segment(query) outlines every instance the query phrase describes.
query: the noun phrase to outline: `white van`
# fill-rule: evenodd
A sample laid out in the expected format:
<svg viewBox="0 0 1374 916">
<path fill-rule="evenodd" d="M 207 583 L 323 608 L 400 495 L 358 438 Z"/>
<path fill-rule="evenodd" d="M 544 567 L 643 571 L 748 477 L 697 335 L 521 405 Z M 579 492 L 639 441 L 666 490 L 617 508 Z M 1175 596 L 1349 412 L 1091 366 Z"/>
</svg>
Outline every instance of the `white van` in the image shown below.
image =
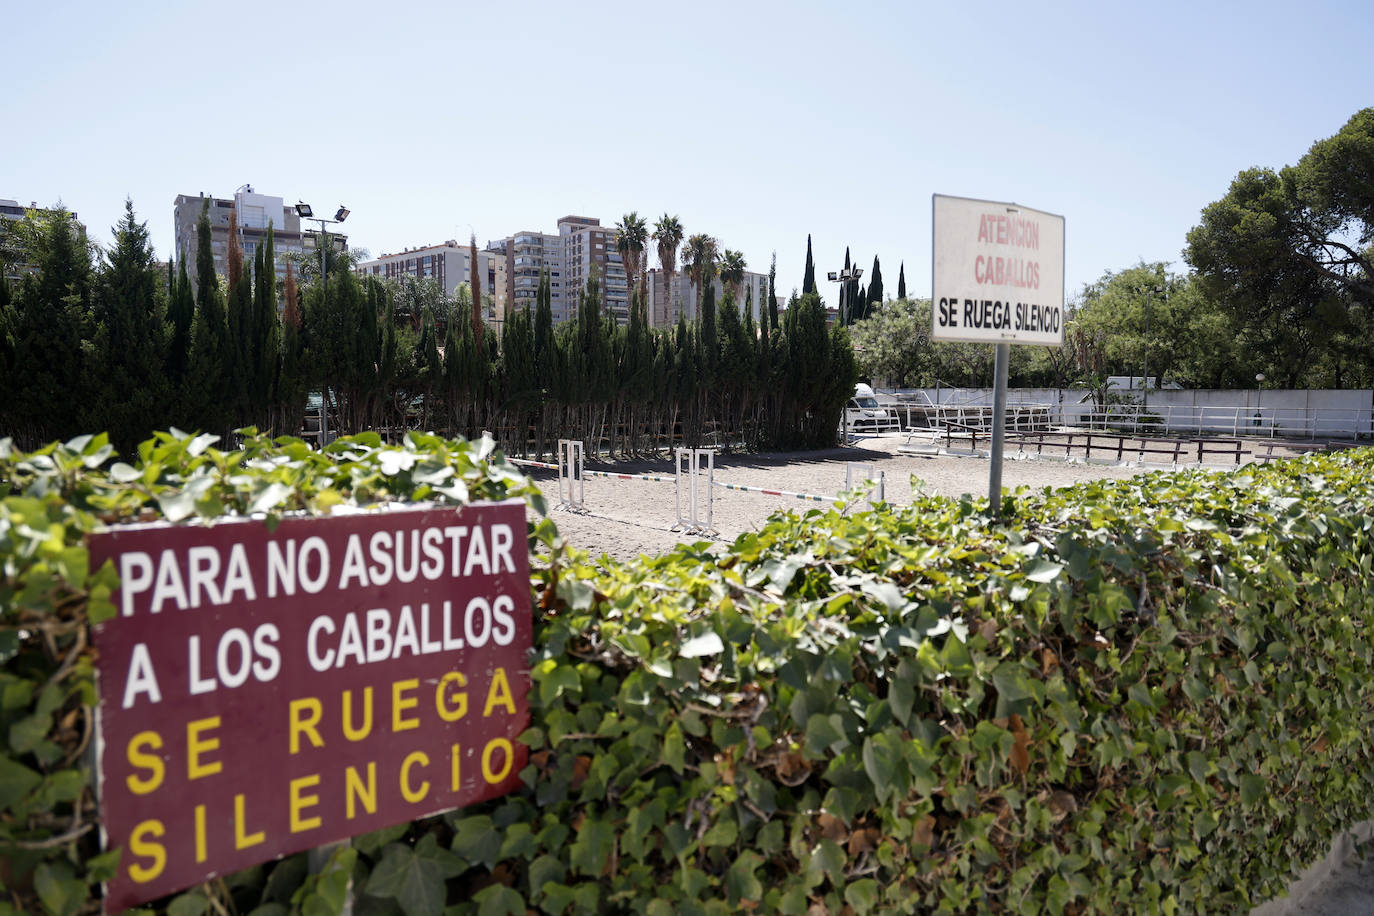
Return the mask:
<svg viewBox="0 0 1374 916">
<path fill-rule="evenodd" d="M 846 424 L 850 433 L 901 432 L 901 426 L 897 411 L 881 407 L 871 386 L 863 383 L 856 384 L 854 396 L 849 400 L 845 413 Z"/>
</svg>

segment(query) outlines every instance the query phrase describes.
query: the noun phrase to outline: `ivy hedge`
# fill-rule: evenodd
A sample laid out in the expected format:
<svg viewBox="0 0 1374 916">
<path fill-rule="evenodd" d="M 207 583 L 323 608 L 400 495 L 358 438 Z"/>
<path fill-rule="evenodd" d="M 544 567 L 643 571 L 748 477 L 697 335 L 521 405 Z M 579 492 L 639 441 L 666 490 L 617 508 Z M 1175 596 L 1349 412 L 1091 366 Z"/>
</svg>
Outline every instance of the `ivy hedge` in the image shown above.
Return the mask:
<svg viewBox="0 0 1374 916">
<path fill-rule="evenodd" d="M 159 914 L 336 912 L 351 877 L 355 914 L 503 913 L 1238 912 L 1279 894 L 1299 868 L 1324 854 L 1337 831 L 1374 813 L 1374 452 L 1366 448 L 1233 471 L 1163 473 L 1009 497 L 995 522 L 982 501 L 922 497 L 912 505 L 780 514 L 718 555 L 702 543 L 626 564 L 567 550 L 548 519 L 531 526 L 536 618 L 525 790 L 502 799 L 358 838 L 315 875 L 299 855 L 218 880 L 157 904 Z M 169 433 L 143 444 L 136 464 L 113 463 L 107 443 L 91 436 L 22 456 L 0 443 L 0 730 L 0 909 L 74 913 L 98 908 L 99 881 L 115 867 L 116 853 L 99 854 L 87 760 L 93 695 L 86 622 L 108 612 L 109 572 L 86 570 L 82 533 L 123 519 L 326 510 L 339 502 L 524 497 L 538 504 L 538 491 L 489 444 L 411 435 L 400 448 L 357 436 L 315 453 L 297 440 L 247 437 L 241 450 L 219 452 L 210 438 Z"/>
</svg>

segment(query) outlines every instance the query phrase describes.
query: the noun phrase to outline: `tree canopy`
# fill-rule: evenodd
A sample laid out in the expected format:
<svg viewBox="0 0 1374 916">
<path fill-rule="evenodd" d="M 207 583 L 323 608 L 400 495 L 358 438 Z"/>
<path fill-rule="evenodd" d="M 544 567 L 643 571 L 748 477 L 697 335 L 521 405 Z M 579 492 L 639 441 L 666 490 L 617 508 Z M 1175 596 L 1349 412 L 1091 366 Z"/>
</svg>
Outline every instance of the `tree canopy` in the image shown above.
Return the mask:
<svg viewBox="0 0 1374 916">
<path fill-rule="evenodd" d="M 1196 269 L 1204 291 L 1228 311 L 1244 349 L 1266 355 L 1265 371 L 1288 386 L 1342 386 L 1374 383 L 1369 337 L 1374 326 L 1374 123 L 1374 107 L 1357 112 L 1336 135 L 1316 142 L 1297 164 L 1275 170 L 1259 166 L 1239 173 L 1224 197 L 1203 209 L 1201 223 L 1189 232 L 1185 258 Z"/>
</svg>

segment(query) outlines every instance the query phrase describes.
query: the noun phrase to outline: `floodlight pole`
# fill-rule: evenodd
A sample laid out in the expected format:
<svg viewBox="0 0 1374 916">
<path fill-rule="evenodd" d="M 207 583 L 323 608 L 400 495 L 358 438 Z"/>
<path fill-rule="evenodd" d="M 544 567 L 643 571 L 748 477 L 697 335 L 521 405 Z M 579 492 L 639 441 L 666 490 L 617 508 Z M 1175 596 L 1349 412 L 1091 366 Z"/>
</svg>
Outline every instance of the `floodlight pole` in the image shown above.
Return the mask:
<svg viewBox="0 0 1374 916">
<path fill-rule="evenodd" d="M 1002 470 L 1004 445 L 1010 346 L 1007 342 L 996 343 L 994 375 L 993 422 L 991 456 L 989 476 L 989 504 L 991 516 L 997 517 L 1001 512 Z"/>
<path fill-rule="evenodd" d="M 312 209 L 308 204 L 298 203 L 296 209 L 301 219 L 319 224 L 321 234 L 320 247 L 322 290 L 322 296 L 327 302 L 327 259 L 328 239 L 327 224 L 334 224 L 341 223 L 346 219 L 350 212 L 346 207 L 340 206 L 337 211 L 334 219 L 329 219 L 312 216 Z"/>
</svg>

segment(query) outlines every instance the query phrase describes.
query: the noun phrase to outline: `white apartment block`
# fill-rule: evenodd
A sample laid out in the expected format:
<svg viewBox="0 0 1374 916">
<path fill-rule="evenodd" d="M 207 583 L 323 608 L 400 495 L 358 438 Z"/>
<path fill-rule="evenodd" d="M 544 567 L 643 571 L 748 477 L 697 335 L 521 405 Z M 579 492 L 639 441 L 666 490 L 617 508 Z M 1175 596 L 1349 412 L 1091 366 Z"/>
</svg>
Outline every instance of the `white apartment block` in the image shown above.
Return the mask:
<svg viewBox="0 0 1374 916">
<path fill-rule="evenodd" d="M 646 279 L 647 305 L 650 325 L 654 327 L 673 327 L 683 314 L 689 322 L 698 319 L 699 291 L 682 270 L 675 271 L 669 287 L 667 274 L 660 269 L 650 269 Z M 750 303 L 754 322 L 757 327 L 767 303 L 769 275 L 746 271 L 737 295 L 736 303 L 742 318 L 746 303 Z M 717 276 L 712 281 L 718 311 L 724 296 L 724 288 Z"/>
<path fill-rule="evenodd" d="M 569 307 L 571 317 L 576 312 L 577 296 L 594 273 L 599 281 L 604 309 L 619 324 L 627 324 L 629 315 L 629 301 L 626 271 L 621 257 L 616 249 L 616 232 L 614 228 L 601 227 L 598 219 L 575 216 L 566 216 L 558 221 L 558 230 L 563 242 L 563 260 L 568 287 L 573 291 Z"/>
<path fill-rule="evenodd" d="M 280 256 L 289 252 L 318 251 L 317 231 L 301 231 L 301 220 L 294 206 L 287 206 L 282 198 L 254 192 L 251 186 L 245 185 L 237 191 L 232 199 L 207 198 L 203 192 L 197 196 L 177 195 L 174 204 L 174 257 L 186 260 L 189 275 L 194 283 L 196 278 L 197 226 L 202 209 L 208 200 L 212 250 L 216 272 L 222 275 L 227 273 L 229 215 L 236 212 L 239 242 L 246 265 L 251 265 L 257 246 L 266 239 L 269 223 L 273 231 L 274 251 L 277 257 L 276 272 L 279 279 L 285 277 L 285 262 Z M 336 249 L 347 246 L 347 235 L 330 232 L 330 242 Z"/>
<path fill-rule="evenodd" d="M 550 303 L 554 324 L 562 323 L 576 316 L 581 292 L 594 272 L 599 281 L 603 308 L 620 324 L 628 323 L 628 285 L 623 261 L 616 250 L 615 229 L 601 226 L 598 218 L 569 215 L 557 220 L 557 234 L 523 231 L 504 240 L 507 255 L 508 299 L 512 309 L 528 307 L 533 314 L 540 275 L 547 270 L 550 281 Z"/>
<path fill-rule="evenodd" d="M 560 323 L 570 318 L 563 258 L 563 238 L 559 235 L 528 231 L 523 231 L 503 241 L 507 259 L 505 269 L 507 297 L 511 310 L 528 309 L 532 316 L 535 312 L 537 290 L 541 273 L 547 271 L 550 279 L 550 302 L 554 324 Z"/>
<path fill-rule="evenodd" d="M 395 279 L 406 277 L 435 280 L 447 297 L 453 297 L 460 283 L 471 282 L 471 247 L 453 240 L 448 240 L 441 244 L 407 249 L 357 264 L 355 270 L 359 275 Z M 477 249 L 478 279 L 485 309 L 490 314 L 503 315 L 506 301 L 505 252 L 491 249 Z"/>
</svg>

